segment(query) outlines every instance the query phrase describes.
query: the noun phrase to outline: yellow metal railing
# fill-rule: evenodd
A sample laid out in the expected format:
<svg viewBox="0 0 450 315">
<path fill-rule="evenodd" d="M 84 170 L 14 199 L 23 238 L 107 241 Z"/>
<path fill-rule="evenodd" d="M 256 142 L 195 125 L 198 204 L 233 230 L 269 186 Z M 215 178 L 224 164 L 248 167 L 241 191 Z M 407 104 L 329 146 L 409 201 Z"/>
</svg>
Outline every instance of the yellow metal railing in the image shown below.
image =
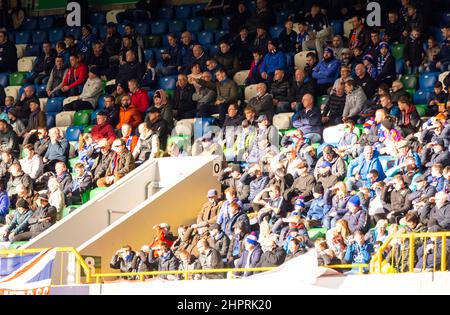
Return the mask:
<svg viewBox="0 0 450 315">
<path fill-rule="evenodd" d="M 450 231 L 447 232 L 421 233 L 397 234 L 390 235 L 384 242 L 377 253 L 374 255 L 370 264 L 370 273 L 383 273 L 383 263 L 386 262 L 383 258 L 383 253 L 392 245 L 392 241 L 397 239 L 401 241 L 400 247 L 401 255 L 401 268 L 397 272 L 403 272 L 405 264 L 405 259 L 406 251 L 408 254 L 408 272 L 414 272 L 415 260 L 415 241 L 422 238 L 424 249 L 422 260 L 422 271 L 426 265 L 426 258 L 427 252 L 426 247 L 427 243 L 427 239 L 433 242 L 433 271 L 436 271 L 437 249 L 437 240 L 441 240 L 440 246 L 441 254 L 441 264 L 439 270 L 442 271 L 446 271 L 447 267 L 446 261 L 447 255 L 446 248 L 447 242 L 447 238 L 450 237 Z"/>
</svg>

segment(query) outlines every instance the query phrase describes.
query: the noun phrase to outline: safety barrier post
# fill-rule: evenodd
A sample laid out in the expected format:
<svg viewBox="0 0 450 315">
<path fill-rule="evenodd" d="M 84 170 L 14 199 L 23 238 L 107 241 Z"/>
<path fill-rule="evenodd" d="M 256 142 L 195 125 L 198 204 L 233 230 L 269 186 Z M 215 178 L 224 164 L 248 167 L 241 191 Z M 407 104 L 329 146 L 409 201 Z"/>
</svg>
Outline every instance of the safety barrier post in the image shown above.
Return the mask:
<svg viewBox="0 0 450 315">
<path fill-rule="evenodd" d="M 441 270 L 442 272 L 446 271 L 446 236 L 444 235 L 442 235 L 441 248 Z"/>
</svg>

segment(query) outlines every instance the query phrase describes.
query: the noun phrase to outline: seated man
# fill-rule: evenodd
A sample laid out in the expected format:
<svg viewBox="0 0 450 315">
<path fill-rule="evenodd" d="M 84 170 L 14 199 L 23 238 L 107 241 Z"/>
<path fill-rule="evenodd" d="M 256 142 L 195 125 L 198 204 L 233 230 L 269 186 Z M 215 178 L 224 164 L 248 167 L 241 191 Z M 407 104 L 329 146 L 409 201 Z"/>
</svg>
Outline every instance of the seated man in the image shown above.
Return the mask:
<svg viewBox="0 0 450 315">
<path fill-rule="evenodd" d="M 415 106 L 410 99 L 406 96 L 401 96 L 398 101 L 398 105 L 400 110 L 400 118 L 397 123 L 401 130 L 402 135 L 405 139 L 409 135 L 413 134 L 418 131 L 421 122 L 420 117 L 417 111 Z"/>
<path fill-rule="evenodd" d="M 33 214 L 33 211 L 29 207 L 28 202 L 23 199 L 19 199 L 15 204 L 16 210 L 13 218 L 11 222 L 6 228 L 2 236 L 4 242 L 8 241 L 13 242 L 16 235 L 29 231 L 29 221 L 28 221 Z"/>
<path fill-rule="evenodd" d="M 73 179 L 71 183 L 69 192 L 67 194 L 66 203 L 69 205 L 76 203 L 80 203 L 82 200 L 82 194 L 90 189 L 92 185 L 92 177 L 90 173 L 85 170 L 85 164 L 80 162 L 75 164 L 74 169 L 76 175 Z"/>
<path fill-rule="evenodd" d="M 302 101 L 304 108 L 298 112 L 292 117 L 293 125 L 296 128 L 300 129 L 303 133 L 304 137 L 309 139 L 311 143 L 315 143 L 321 141 L 322 137 L 322 129 L 321 114 L 319 109 L 314 106 L 314 97 L 310 94 L 305 94 Z"/>
<path fill-rule="evenodd" d="M 354 264 L 368 264 L 371 259 L 371 255 L 374 251 L 373 244 L 369 243 L 364 240 L 364 233 L 358 230 L 354 234 L 354 240 L 352 240 L 350 245 L 347 248 L 344 259 L 347 263 Z M 361 269 L 354 267 L 351 272 L 356 274 Z M 367 268 L 362 269 L 366 272 L 368 272 Z"/>
<path fill-rule="evenodd" d="M 11 202 L 11 204 L 15 204 L 18 198 L 17 197 L 17 191 L 16 189 L 18 185 L 23 184 L 26 188 L 31 189 L 33 189 L 33 182 L 29 175 L 25 174 L 22 169 L 19 163 L 16 163 L 11 166 L 9 171 L 11 175 L 7 183 L 7 187 L 6 189 Z"/>
<path fill-rule="evenodd" d="M 115 183 L 134 169 L 134 159 L 132 155 L 128 150 L 125 143 L 122 139 L 116 139 L 113 143 L 112 148 L 114 152 L 114 155 L 107 169 L 105 176 L 97 180 L 97 187 L 108 187 Z"/>
<path fill-rule="evenodd" d="M 56 221 L 57 211 L 55 207 L 50 205 L 48 201 L 48 196 L 45 194 L 40 194 L 38 201 L 38 207 L 34 212 L 33 210 L 30 218 L 29 216 L 28 222 L 30 229 L 28 232 L 24 232 L 19 234 L 16 234 L 13 239 L 13 242 L 23 241 L 27 241 L 35 237 L 53 225 Z"/>
<path fill-rule="evenodd" d="M 128 95 L 124 95 L 121 99 L 121 106 L 119 112 L 119 121 L 116 127 L 116 129 L 121 129 L 124 124 L 126 124 L 130 125 L 132 129 L 134 129 L 138 127 L 138 126 L 142 121 L 142 116 L 135 106 L 131 103 L 131 97 Z"/>
<path fill-rule="evenodd" d="M 285 71 L 281 69 L 276 69 L 274 75 L 273 80 L 270 85 L 270 91 L 273 97 L 273 105 L 275 106 L 277 113 L 291 112 L 290 100 L 291 96 L 290 84 L 285 75 Z"/>
<path fill-rule="evenodd" d="M 369 227 L 368 213 L 366 208 L 364 208 L 361 204 L 360 196 L 355 195 L 349 199 L 347 205 L 348 212 L 344 215 L 343 219 L 348 222 L 348 226 L 351 232 L 354 233 L 357 231 L 364 233 L 366 233 Z"/>
<path fill-rule="evenodd" d="M 215 269 L 220 269 L 224 266 L 221 255 L 216 249 L 211 248 L 207 240 L 205 239 L 200 239 L 196 246 L 199 253 L 199 257 L 198 257 L 202 270 Z M 202 275 L 202 279 L 223 279 L 224 275 L 220 273 L 206 273 Z"/>
<path fill-rule="evenodd" d="M 69 193 L 71 189 L 72 181 L 73 181 L 72 176 L 69 172 L 65 163 L 61 162 L 57 162 L 55 165 L 55 170 L 56 178 L 60 186 L 61 191 L 63 192 L 66 198 Z"/>
<path fill-rule="evenodd" d="M 402 175 L 396 175 L 392 181 L 385 187 L 385 191 L 383 192 L 384 200 L 383 206 L 388 211 L 387 218 L 391 224 L 398 224 L 400 221 L 410 209 L 412 205 L 408 200 L 407 197 L 411 192 L 404 182 Z"/>
<path fill-rule="evenodd" d="M 69 144 L 67 139 L 63 138 L 63 134 L 59 128 L 53 128 L 49 130 L 50 143 L 47 150 L 45 154 L 43 159 L 44 165 L 44 172 L 54 171 L 56 163 L 59 162 L 67 163 L 69 155 Z"/>
<path fill-rule="evenodd" d="M 96 108 L 97 102 L 102 92 L 102 82 L 99 76 L 100 74 L 98 67 L 91 67 L 88 72 L 87 81 L 84 83 L 81 94 L 76 97 L 76 100 L 73 101 L 64 105 L 64 111 L 72 111 L 91 110 Z"/>
<path fill-rule="evenodd" d="M 37 96 L 36 97 L 35 89 L 34 85 L 29 85 L 24 88 L 24 91 L 20 98 L 13 107 L 16 111 L 16 115 L 17 119 L 22 121 L 25 125 L 27 124 L 30 113 L 29 102 L 32 100 L 36 101 L 39 105 L 39 100 Z"/>
<path fill-rule="evenodd" d="M 197 111 L 196 105 L 193 100 L 192 97 L 195 91 L 194 86 L 188 83 L 188 79 L 185 74 L 178 75 L 178 79 L 174 93 L 172 104 L 173 105 L 174 117 L 178 120 L 192 118 L 196 117 Z"/>
<path fill-rule="evenodd" d="M 255 97 L 251 98 L 248 103 L 248 106 L 250 106 L 254 109 L 256 113 L 256 118 L 262 115 L 266 115 L 271 122 L 274 115 L 275 110 L 274 112 L 273 96 L 267 92 L 267 85 L 264 83 L 259 83 L 256 88 L 257 93 Z"/>
<path fill-rule="evenodd" d="M 245 249 L 241 257 L 235 264 L 235 268 L 253 268 L 257 267 L 260 261 L 262 254 L 262 250 L 260 245 L 255 235 L 251 234 L 246 237 L 245 245 Z M 248 272 L 241 273 L 243 277 L 251 276 L 254 272 L 250 272 L 246 271 Z"/>
<path fill-rule="evenodd" d="M 268 41 L 267 47 L 268 53 L 264 56 L 263 61 L 261 65 L 260 71 L 262 79 L 266 80 L 266 82 L 272 82 L 275 74 L 275 70 L 286 70 L 286 55 L 282 51 L 278 51 L 279 42 L 278 39 L 272 39 Z"/>
<path fill-rule="evenodd" d="M 111 145 L 109 145 L 106 139 L 102 139 L 86 153 L 86 156 L 94 161 L 91 169 L 91 173 L 93 176 L 93 182 L 95 183 L 100 178 L 104 177 L 107 169 L 112 159 L 114 154 L 111 150 Z"/>
<path fill-rule="evenodd" d="M 378 158 L 378 153 L 370 146 L 366 146 L 364 149 L 364 153 L 357 158 L 351 161 L 348 167 L 347 174 L 347 185 L 349 190 L 358 189 L 365 186 L 368 179 L 368 174 L 370 170 L 374 169 L 378 171 L 379 177 L 380 180 L 384 180 L 385 176 L 381 163 Z"/>
<path fill-rule="evenodd" d="M 333 84 L 339 75 L 340 61 L 334 57 L 334 53 L 332 49 L 328 47 L 324 49 L 323 56 L 323 60 L 319 62 L 313 70 L 312 77 L 317 80 L 317 90 L 320 95 L 328 94 L 328 90 Z"/>
<path fill-rule="evenodd" d="M 91 131 L 92 139 L 97 143 L 102 139 L 106 139 L 108 143 L 110 146 L 115 139 L 116 135 L 112 126 L 108 121 L 108 116 L 107 112 L 102 110 L 103 111 L 98 112 L 96 117 L 97 123 L 92 129 Z"/>
<path fill-rule="evenodd" d="M 141 123 L 139 126 L 139 138 L 137 144 L 132 152 L 136 162 L 136 164 L 142 164 L 149 159 L 157 158 L 160 150 L 159 138 L 157 133 L 148 128 L 147 124 Z"/>
<path fill-rule="evenodd" d="M 346 101 L 343 113 L 343 118 L 349 118 L 355 121 L 358 121 L 361 113 L 365 108 L 367 99 L 365 94 L 362 88 L 356 85 L 355 81 L 350 80 L 345 83 L 345 90 L 347 95 L 346 97 Z"/>
<path fill-rule="evenodd" d="M 44 80 L 49 78 L 50 73 L 53 68 L 55 63 L 56 51 L 52 47 L 50 42 L 46 41 L 42 44 L 43 51 L 41 55 L 35 60 L 32 71 L 31 76 L 23 80 L 25 84 L 34 84 L 38 85 L 43 84 Z"/>
<path fill-rule="evenodd" d="M 51 70 L 49 79 L 47 83 L 46 89 L 47 97 L 51 98 L 52 97 L 62 96 L 61 88 L 62 88 L 63 81 L 68 71 L 64 63 L 64 58 L 61 56 L 57 56 L 55 60 L 55 65 L 52 70 Z"/>
</svg>

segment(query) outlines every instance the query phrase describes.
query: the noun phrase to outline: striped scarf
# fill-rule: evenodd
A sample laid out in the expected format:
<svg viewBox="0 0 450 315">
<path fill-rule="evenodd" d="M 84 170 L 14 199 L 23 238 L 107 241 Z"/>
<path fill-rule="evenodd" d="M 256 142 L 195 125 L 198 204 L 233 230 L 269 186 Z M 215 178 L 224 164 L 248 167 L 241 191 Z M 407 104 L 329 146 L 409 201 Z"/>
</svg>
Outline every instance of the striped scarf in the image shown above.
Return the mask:
<svg viewBox="0 0 450 315">
<path fill-rule="evenodd" d="M 378 58 L 377 70 L 379 74 L 380 73 L 381 73 L 387 60 L 390 55 L 390 52 L 388 52 L 386 56 L 383 57 L 381 54 Z"/>
</svg>

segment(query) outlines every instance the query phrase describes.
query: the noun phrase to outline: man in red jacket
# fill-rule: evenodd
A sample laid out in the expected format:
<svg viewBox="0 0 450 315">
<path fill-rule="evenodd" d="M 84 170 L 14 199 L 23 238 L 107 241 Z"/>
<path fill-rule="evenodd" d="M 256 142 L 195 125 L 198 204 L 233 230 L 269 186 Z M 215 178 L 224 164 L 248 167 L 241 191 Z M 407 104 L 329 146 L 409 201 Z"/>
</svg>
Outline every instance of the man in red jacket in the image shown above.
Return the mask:
<svg viewBox="0 0 450 315">
<path fill-rule="evenodd" d="M 88 74 L 88 70 L 86 65 L 79 61 L 79 57 L 76 55 L 70 55 L 70 67 L 67 72 L 65 77 L 64 77 L 62 86 L 61 90 L 65 96 L 76 96 L 80 94 L 83 86 L 87 79 Z"/>
<path fill-rule="evenodd" d="M 137 79 L 133 79 L 129 81 L 128 82 L 128 86 L 130 91 L 131 97 L 131 104 L 134 105 L 141 114 L 145 114 L 145 113 L 149 106 L 149 98 L 146 90 L 141 88 L 139 88 Z"/>
<path fill-rule="evenodd" d="M 92 137 L 95 142 L 99 142 L 102 139 L 106 139 L 109 145 L 112 145 L 116 137 L 113 127 L 109 124 L 108 119 L 108 114 L 104 111 L 100 111 L 97 115 L 97 125 L 95 125 L 92 129 L 91 133 Z"/>
</svg>

